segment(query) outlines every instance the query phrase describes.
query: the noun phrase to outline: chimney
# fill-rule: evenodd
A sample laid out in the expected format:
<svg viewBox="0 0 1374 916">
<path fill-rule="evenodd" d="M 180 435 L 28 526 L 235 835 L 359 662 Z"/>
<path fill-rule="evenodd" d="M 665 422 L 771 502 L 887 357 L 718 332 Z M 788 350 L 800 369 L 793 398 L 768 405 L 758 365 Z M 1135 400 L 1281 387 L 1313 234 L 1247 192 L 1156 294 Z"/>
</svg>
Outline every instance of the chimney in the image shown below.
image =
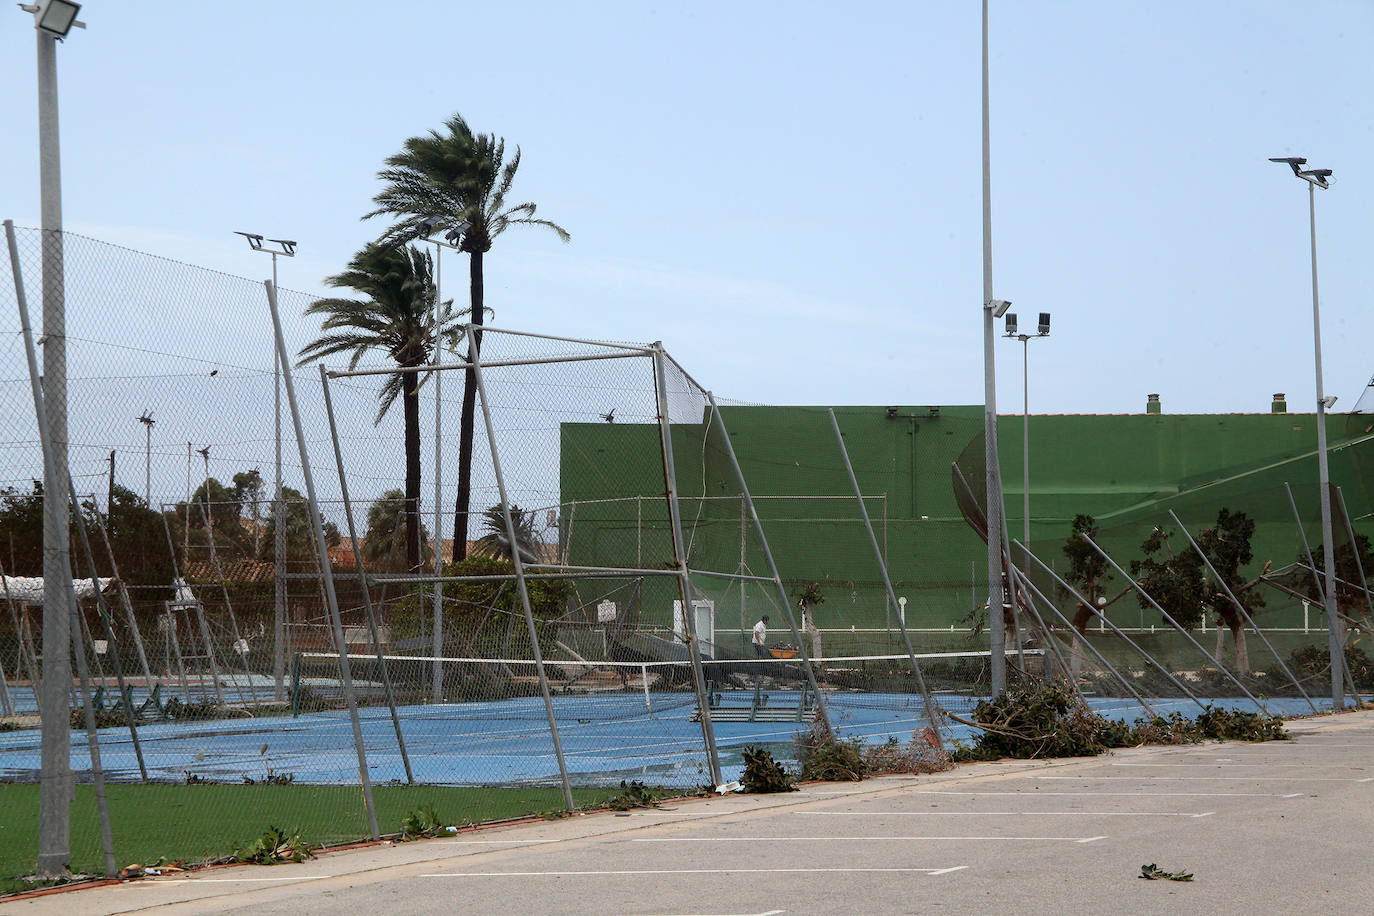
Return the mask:
<svg viewBox="0 0 1374 916">
<path fill-rule="evenodd" d="M 1161 414 L 1160 395 L 1156 393 L 1147 394 L 1146 414 Z"/>
<path fill-rule="evenodd" d="M 1278 414 L 1283 414 L 1287 413 L 1286 397 L 1284 393 L 1274 393 L 1271 408 L 1271 413 Z"/>
</svg>

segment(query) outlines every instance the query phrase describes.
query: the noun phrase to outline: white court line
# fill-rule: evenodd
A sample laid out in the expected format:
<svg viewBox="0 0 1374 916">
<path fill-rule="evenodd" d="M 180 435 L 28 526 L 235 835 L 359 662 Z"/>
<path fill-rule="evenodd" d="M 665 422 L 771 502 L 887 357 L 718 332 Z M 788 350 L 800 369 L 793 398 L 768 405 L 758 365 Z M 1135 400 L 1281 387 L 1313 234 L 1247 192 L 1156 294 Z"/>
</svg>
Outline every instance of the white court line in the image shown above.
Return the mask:
<svg viewBox="0 0 1374 916">
<path fill-rule="evenodd" d="M 836 836 L 748 837 L 688 837 L 666 838 L 634 838 L 629 841 L 639 843 L 686 843 L 709 842 L 790 842 L 811 841 L 824 842 L 847 841 L 863 842 L 876 841 L 1029 841 L 1086 843 L 1108 838 L 1104 835 L 1091 837 L 1015 836 L 995 836 L 973 835 L 969 836 Z"/>
<path fill-rule="evenodd" d="M 1280 794 L 1274 793 L 1226 793 L 1180 792 L 1147 793 L 1143 792 L 1042 792 L 1034 790 L 1023 792 L 992 792 L 916 790 L 916 794 L 967 796 L 1012 796 L 1026 798 L 1052 796 L 1134 797 L 1146 798 L 1161 797 L 1256 797 L 1289 798 L 1299 797 L 1305 793 Z"/>
<path fill-rule="evenodd" d="M 622 870 L 551 871 L 529 872 L 491 872 L 429 873 L 418 876 L 428 878 L 523 877 L 612 876 L 678 875 L 725 874 L 799 873 L 804 874 L 827 873 L 925 873 L 929 875 L 941 875 L 968 868 L 970 866 L 958 866 L 939 869 L 908 867 L 886 868 L 867 868 L 863 867 L 843 868 L 753 868 Z"/>
<path fill-rule="evenodd" d="M 1198 813 L 1184 812 L 1110 812 L 1069 810 L 1071 811 L 966 811 L 941 810 L 937 811 L 799 811 L 790 813 L 809 816 L 824 815 L 838 815 L 861 816 L 867 818 L 883 817 L 891 815 L 919 816 L 936 815 L 1005 816 L 1032 816 L 1037 817 L 1049 815 L 1082 816 L 1166 816 L 1196 818 L 1210 816 L 1216 812 L 1210 811 Z"/>
<path fill-rule="evenodd" d="M 665 914 L 665 916 L 777 916 L 786 912 L 786 910 L 777 909 L 754 914 Z"/>
</svg>

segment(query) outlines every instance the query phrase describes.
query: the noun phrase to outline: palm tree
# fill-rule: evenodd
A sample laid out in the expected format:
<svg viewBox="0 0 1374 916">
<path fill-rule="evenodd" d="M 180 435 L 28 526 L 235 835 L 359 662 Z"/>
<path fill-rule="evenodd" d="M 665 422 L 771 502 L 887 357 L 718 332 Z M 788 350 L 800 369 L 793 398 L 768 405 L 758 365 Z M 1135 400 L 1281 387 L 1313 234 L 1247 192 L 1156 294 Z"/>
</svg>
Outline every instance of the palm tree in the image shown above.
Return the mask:
<svg viewBox="0 0 1374 916">
<path fill-rule="evenodd" d="M 564 243 L 571 239 L 568 232 L 552 221 L 536 217 L 535 203 L 506 204 L 522 156 L 518 146 L 511 160 L 505 161 L 504 138 L 474 133 L 462 117 L 456 113 L 445 122 L 445 133 L 434 132 L 407 140 L 402 151 L 386 159 L 387 168 L 377 174 L 387 185 L 373 200 L 379 206 L 363 219 L 388 213 L 401 218 L 382 238 L 408 242 L 425 233 L 424 221 L 453 226 L 465 220 L 469 224 L 458 247 L 470 256 L 470 312 L 473 324 L 480 326 L 485 318 L 483 256 L 492 246 L 493 239 L 513 225 L 543 226 L 555 232 Z M 459 464 L 454 526 L 454 561 L 463 559 L 467 554 L 476 386 L 472 368 L 466 370 L 460 421 Z M 481 329 L 470 337 L 471 355 L 480 353 Z"/>
<path fill-rule="evenodd" d="M 326 333 L 299 350 L 300 364 L 333 354 L 348 353 L 350 370 L 370 351 L 382 351 L 404 370 L 424 366 L 431 358 L 435 335 L 435 291 L 430 254 L 416 248 L 392 244 L 370 243 L 354 256 L 345 271 L 324 281 L 332 287 L 351 289 L 363 295 L 366 299 L 329 298 L 313 301 L 304 314 L 325 315 L 321 330 Z M 419 372 L 398 371 L 388 377 L 379 394 L 380 403 L 374 422 L 379 424 L 398 396 L 402 399 L 404 424 L 406 533 L 405 540 L 406 564 L 411 571 L 418 570 L 423 560 L 419 519 L 420 467 L 419 386 L 423 381 Z M 440 304 L 438 323 L 449 348 L 456 346 L 462 335 L 459 319 L 465 312 L 453 312 L 451 301 Z"/>
<path fill-rule="evenodd" d="M 473 555 L 509 560 L 514 556 L 505 525 L 505 518 L 500 506 L 493 506 L 482 512 L 482 530 L 486 533 L 474 542 Z M 535 518 L 533 512 L 524 510 L 515 504 L 511 504 L 510 511 L 515 533 L 515 540 L 522 562 L 531 563 L 539 562 L 537 537 L 535 531 Z"/>
</svg>

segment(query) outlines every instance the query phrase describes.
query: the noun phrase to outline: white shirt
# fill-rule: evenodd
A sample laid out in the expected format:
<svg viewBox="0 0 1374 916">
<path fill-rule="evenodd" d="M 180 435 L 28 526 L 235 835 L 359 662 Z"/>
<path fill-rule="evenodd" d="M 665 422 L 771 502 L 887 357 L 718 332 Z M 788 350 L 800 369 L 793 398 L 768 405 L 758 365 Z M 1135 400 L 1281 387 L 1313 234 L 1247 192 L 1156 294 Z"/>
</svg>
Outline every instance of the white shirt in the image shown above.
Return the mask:
<svg viewBox="0 0 1374 916">
<path fill-rule="evenodd" d="M 753 645 L 764 646 L 766 633 L 766 626 L 761 619 L 753 628 Z"/>
</svg>

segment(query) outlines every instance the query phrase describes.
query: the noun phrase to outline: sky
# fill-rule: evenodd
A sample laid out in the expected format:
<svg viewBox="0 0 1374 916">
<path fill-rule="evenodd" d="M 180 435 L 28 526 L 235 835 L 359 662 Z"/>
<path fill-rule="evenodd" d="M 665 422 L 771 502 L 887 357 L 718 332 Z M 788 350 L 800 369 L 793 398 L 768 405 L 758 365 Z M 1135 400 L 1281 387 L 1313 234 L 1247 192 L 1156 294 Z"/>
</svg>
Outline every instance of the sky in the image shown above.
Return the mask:
<svg viewBox="0 0 1374 916">
<path fill-rule="evenodd" d="M 979 6 L 978 2 L 696 3 L 201 2 L 90 0 L 80 15 L 89 24 L 59 47 L 64 217 L 72 232 L 258 280 L 271 269 L 233 230 L 298 240 L 299 257 L 281 264 L 281 285 L 314 294 L 387 224 L 365 221 L 385 157 L 455 113 L 523 152 L 514 194 L 572 233 L 566 246 L 549 231 L 515 226 L 486 257 L 486 296 L 500 326 L 599 339 L 660 341 L 719 397 L 766 404 L 975 404 L 983 401 Z M 1315 404 L 1306 185 L 1266 157 L 1300 155 L 1336 174 L 1317 202 L 1326 391 L 1351 408 L 1374 374 L 1370 341 L 1374 123 L 1366 96 L 1374 80 L 1374 2 L 1113 2 L 991 2 L 992 199 L 995 297 L 1012 300 L 1023 327 L 1051 311 L 1052 335 L 1029 349 L 1033 413 L 1137 413 L 1158 392 L 1166 412 L 1263 412 L 1278 391 L 1300 412 Z M 34 40 L 30 17 L 12 8 L 0 17 L 1 216 L 37 226 L 39 209 Z M 1021 411 L 1021 347 L 997 340 L 1000 410 Z M 465 299 L 465 267 L 448 257 L 444 295 Z M 297 319 L 287 333 L 301 344 L 318 328 Z"/>
</svg>

